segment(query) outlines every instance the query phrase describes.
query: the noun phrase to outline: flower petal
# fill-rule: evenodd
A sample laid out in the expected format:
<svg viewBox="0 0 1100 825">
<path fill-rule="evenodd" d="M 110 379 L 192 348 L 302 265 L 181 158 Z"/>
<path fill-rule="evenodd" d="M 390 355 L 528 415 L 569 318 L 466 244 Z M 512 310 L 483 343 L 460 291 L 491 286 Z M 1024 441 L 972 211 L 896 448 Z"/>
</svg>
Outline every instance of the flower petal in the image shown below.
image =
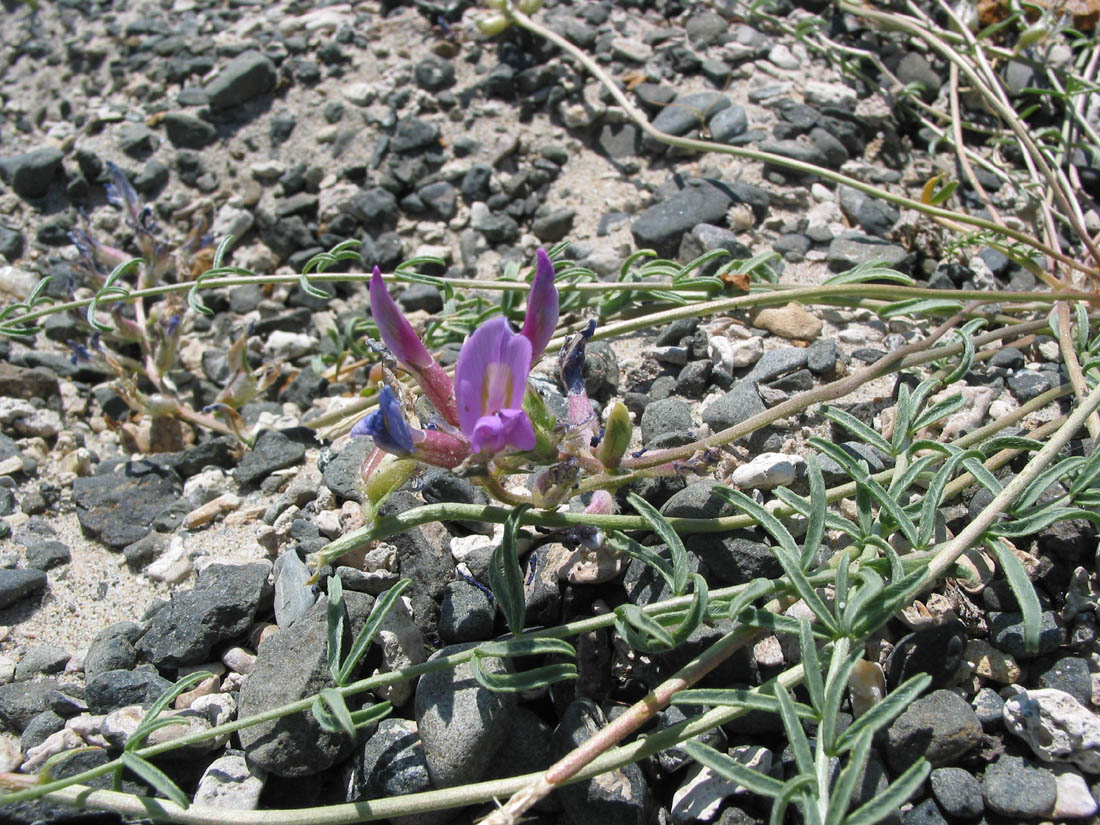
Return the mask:
<svg viewBox="0 0 1100 825">
<path fill-rule="evenodd" d="M 504 426 L 507 444 L 520 450 L 530 450 L 535 448 L 536 438 L 531 422 L 524 411 L 517 409 L 505 409 L 498 413 Z"/>
<path fill-rule="evenodd" d="M 457 362 L 455 377 L 459 424 L 463 432 L 470 438 L 480 418 L 506 407 L 520 408 L 530 366 L 530 341 L 511 331 L 506 318 L 499 316 L 490 320 L 477 329 L 463 345 Z"/>
<path fill-rule="evenodd" d="M 532 363 L 540 356 L 553 336 L 559 317 L 559 295 L 554 282 L 555 273 L 553 264 L 545 250 L 540 247 L 536 253 L 536 272 L 529 295 L 524 323 L 520 334 L 530 341 L 532 349 Z"/>
<path fill-rule="evenodd" d="M 426 369 L 435 362 L 394 300 L 389 294 L 381 275 L 380 269 L 376 266 L 373 272 L 369 290 L 371 312 L 383 341 L 398 361 L 412 371 Z"/>
<path fill-rule="evenodd" d="M 403 411 L 399 401 L 388 386 L 384 386 L 379 394 L 378 407 L 362 419 L 352 428 L 351 436 L 370 436 L 378 448 L 397 455 L 410 455 L 414 449 L 414 432 L 405 420 Z"/>
</svg>

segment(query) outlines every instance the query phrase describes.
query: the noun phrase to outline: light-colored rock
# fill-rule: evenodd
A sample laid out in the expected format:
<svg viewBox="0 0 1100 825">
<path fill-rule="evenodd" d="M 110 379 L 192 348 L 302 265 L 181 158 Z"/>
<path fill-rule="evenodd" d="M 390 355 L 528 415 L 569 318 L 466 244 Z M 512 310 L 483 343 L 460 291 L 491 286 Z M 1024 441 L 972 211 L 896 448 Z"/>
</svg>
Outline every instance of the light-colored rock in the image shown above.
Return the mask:
<svg viewBox="0 0 1100 825">
<path fill-rule="evenodd" d="M 20 767 L 20 771 L 24 773 L 36 773 L 48 759 L 57 754 L 80 747 L 84 747 L 84 742 L 72 729 L 64 728 L 47 737 L 41 744 L 28 750 L 25 759 Z"/>
<path fill-rule="evenodd" d="M 9 397 L 0 397 L 0 424 L 7 426 L 19 419 L 31 416 L 35 411 L 35 407 L 25 400 Z"/>
<path fill-rule="evenodd" d="M 780 643 L 777 637 L 772 634 L 757 642 L 753 647 L 753 657 L 759 666 L 769 668 L 782 666 L 785 661 Z"/>
<path fill-rule="evenodd" d="M 224 651 L 221 658 L 223 663 L 233 672 L 247 675 L 252 669 L 255 663 L 256 658 L 255 654 L 239 646 L 235 646 Z"/>
<path fill-rule="evenodd" d="M 695 764 L 689 768 L 683 782 L 673 795 L 671 811 L 673 818 L 678 822 L 704 821 L 709 822 L 716 816 L 723 801 L 728 797 L 737 792 L 739 786 L 734 782 L 723 777 L 703 765 Z"/>
<path fill-rule="evenodd" d="M 172 538 L 166 551 L 143 571 L 147 577 L 156 581 L 163 581 L 171 584 L 180 582 L 190 574 L 194 567 L 180 536 Z"/>
<path fill-rule="evenodd" d="M 1014 684 L 1021 678 L 1022 670 L 1011 655 L 992 646 L 986 641 L 978 639 L 970 639 L 967 644 L 964 654 L 966 661 L 970 663 L 974 673 L 979 676 L 1001 684 Z"/>
<path fill-rule="evenodd" d="M 742 340 L 734 340 L 721 336 L 716 335 L 710 339 L 709 348 L 712 364 L 717 368 L 723 368 L 728 372 L 753 365 L 763 356 L 763 339 L 759 337 L 754 337 Z"/>
<path fill-rule="evenodd" d="M 806 103 L 813 106 L 828 107 L 838 107 L 850 109 L 857 103 L 857 96 L 854 90 L 842 83 L 830 83 L 810 80 L 806 83 L 803 90 Z"/>
<path fill-rule="evenodd" d="M 219 209 L 211 227 L 211 233 L 218 242 L 229 236 L 240 240 L 251 228 L 255 219 L 250 211 L 226 204 Z"/>
<path fill-rule="evenodd" d="M 110 747 L 110 743 L 102 734 L 102 728 L 105 715 L 95 715 L 83 713 L 66 721 L 65 727 L 74 731 L 86 744 L 96 747 Z"/>
<path fill-rule="evenodd" d="M 248 764 L 243 755 L 233 753 L 220 757 L 209 765 L 200 780 L 194 798 L 194 804 L 208 806 L 225 810 L 255 810 L 258 806 L 259 798 L 268 774 L 258 766 Z"/>
<path fill-rule="evenodd" d="M 189 512 L 183 519 L 184 529 L 193 530 L 206 525 L 215 520 L 218 516 L 231 511 L 239 507 L 241 500 L 239 496 L 231 492 L 227 492 Z"/>
<path fill-rule="evenodd" d="M 1054 820 L 1087 818 L 1092 816 L 1098 812 L 1098 804 L 1091 794 L 1087 783 L 1083 776 L 1067 767 L 1055 770 L 1055 776 L 1057 791 L 1055 806 L 1051 815 Z"/>
<path fill-rule="evenodd" d="M 780 43 L 774 46 L 768 53 L 768 60 L 777 67 L 788 70 L 795 70 L 799 68 L 801 63 L 798 59 L 785 44 Z"/>
<path fill-rule="evenodd" d="M 426 659 L 424 637 L 412 618 L 412 602 L 406 597 L 401 597 L 385 618 L 374 641 L 382 650 L 384 667 L 380 672 L 391 672 L 422 663 Z M 403 705 L 412 696 L 413 687 L 407 680 L 379 688 L 374 691 L 381 699 L 388 700 L 396 707 Z"/>
<path fill-rule="evenodd" d="M 1005 702 L 1003 716 L 1007 729 L 1026 741 L 1037 756 L 1047 762 L 1068 761 L 1090 774 L 1100 774 L 1100 719 L 1068 693 L 1051 688 L 1022 691 Z"/>
<path fill-rule="evenodd" d="M 231 490 L 233 483 L 224 470 L 218 467 L 207 467 L 197 474 L 187 479 L 183 488 L 183 496 L 193 508 L 199 506 L 215 499 L 222 494 Z"/>
<path fill-rule="evenodd" d="M 314 522 L 321 534 L 330 539 L 334 539 L 340 535 L 342 531 L 340 520 L 340 512 L 336 510 L 325 510 L 316 514 L 314 518 Z"/>
<path fill-rule="evenodd" d="M 268 335 L 263 347 L 264 356 L 266 360 L 278 363 L 288 361 L 316 350 L 318 343 L 313 337 L 306 333 L 300 333 L 283 330 L 275 330 Z"/>
<path fill-rule="evenodd" d="M 0 685 L 7 684 L 14 680 L 16 667 L 16 663 L 11 657 L 5 656 L 0 656 Z"/>
<path fill-rule="evenodd" d="M 14 772 L 19 766 L 22 760 L 22 755 L 20 751 L 19 739 L 13 735 L 0 735 L 0 772 L 7 773 Z"/>
<path fill-rule="evenodd" d="M 211 675 L 210 677 L 198 683 L 192 690 L 184 692 L 178 696 L 173 704 L 174 708 L 179 710 L 191 708 L 193 704 L 199 697 L 218 692 L 221 686 L 221 679 L 219 675 Z"/>
<path fill-rule="evenodd" d="M 855 665 L 849 679 L 849 693 L 854 717 L 858 718 L 877 704 L 882 701 L 886 693 L 886 681 L 882 667 L 877 662 L 861 659 Z"/>
<path fill-rule="evenodd" d="M 652 58 L 654 52 L 651 46 L 636 39 L 624 37 L 617 37 L 612 40 L 611 46 L 613 54 L 620 59 L 637 63 L 644 63 Z"/>
<path fill-rule="evenodd" d="M 772 489 L 779 486 L 787 486 L 794 482 L 797 477 L 799 468 L 806 463 L 801 456 L 778 453 L 761 453 L 747 463 L 736 468 L 730 476 L 730 481 L 733 485 L 743 489 Z"/>
<path fill-rule="evenodd" d="M 550 546 L 546 556 L 545 566 L 548 571 L 555 571 L 559 580 L 577 584 L 598 584 L 610 581 L 619 575 L 625 567 L 627 560 L 607 550 L 599 549 L 595 550 L 584 547 L 571 550 L 563 545 L 557 544 Z"/>
<path fill-rule="evenodd" d="M 759 312 L 753 322 L 753 326 L 787 339 L 813 340 L 820 334 L 823 324 L 821 320 L 797 304 L 792 302 L 783 307 L 766 308 Z"/>
<path fill-rule="evenodd" d="M 35 273 L 12 266 L 0 266 L 0 294 L 13 297 L 21 301 L 29 297 L 40 279 Z"/>
<path fill-rule="evenodd" d="M 345 100 L 357 106 L 365 106 L 369 105 L 377 98 L 378 90 L 370 84 L 363 82 L 355 82 L 342 87 L 340 91 Z"/>
</svg>

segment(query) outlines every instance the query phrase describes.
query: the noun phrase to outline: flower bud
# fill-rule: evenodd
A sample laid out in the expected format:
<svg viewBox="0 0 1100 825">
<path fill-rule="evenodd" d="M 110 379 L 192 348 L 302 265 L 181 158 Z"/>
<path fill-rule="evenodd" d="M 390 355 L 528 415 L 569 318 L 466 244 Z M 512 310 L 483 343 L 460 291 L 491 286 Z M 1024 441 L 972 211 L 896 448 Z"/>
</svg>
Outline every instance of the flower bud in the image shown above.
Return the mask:
<svg viewBox="0 0 1100 825">
<path fill-rule="evenodd" d="M 542 4 L 542 0 L 517 0 L 516 7 L 523 13 L 529 15 L 538 11 Z"/>
<path fill-rule="evenodd" d="M 494 14 L 489 16 L 478 18 L 476 24 L 479 30 L 487 36 L 495 36 L 500 34 L 508 28 L 511 24 L 511 20 L 506 14 Z"/>
<path fill-rule="evenodd" d="M 607 469 L 614 469 L 618 467 L 625 452 L 629 449 L 633 432 L 633 425 L 631 421 L 629 412 L 624 404 L 617 400 L 611 408 L 607 418 L 604 437 L 598 448 L 597 457 Z"/>
<path fill-rule="evenodd" d="M 362 495 L 362 507 L 365 520 L 368 524 L 374 521 L 377 511 L 385 500 L 412 476 L 417 466 L 417 460 L 410 458 L 402 458 L 375 448 L 364 462 L 360 470 L 360 487 Z"/>
</svg>

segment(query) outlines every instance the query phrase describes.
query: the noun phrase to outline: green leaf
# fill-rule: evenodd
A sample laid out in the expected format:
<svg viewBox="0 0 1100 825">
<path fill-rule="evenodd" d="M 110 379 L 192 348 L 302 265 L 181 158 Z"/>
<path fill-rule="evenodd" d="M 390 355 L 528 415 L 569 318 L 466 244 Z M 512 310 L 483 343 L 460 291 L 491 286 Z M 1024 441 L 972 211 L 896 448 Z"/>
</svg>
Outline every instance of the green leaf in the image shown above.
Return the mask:
<svg viewBox="0 0 1100 825">
<path fill-rule="evenodd" d="M 897 526 L 911 546 L 916 547 L 918 542 L 918 532 L 916 526 L 893 497 L 886 492 L 879 483 L 869 476 L 858 483 L 866 488 L 879 503 L 882 512 L 887 513 Z"/>
<path fill-rule="evenodd" d="M 492 551 L 488 574 L 490 588 L 512 633 L 518 637 L 524 630 L 526 606 L 523 585 L 523 578 L 515 548 L 516 536 L 523 513 L 530 508 L 528 504 L 515 507 L 505 522 L 502 543 Z"/>
<path fill-rule="evenodd" d="M 809 694 L 812 706 L 820 713 L 824 707 L 825 691 L 816 644 L 812 634 L 809 619 L 803 617 L 799 619 L 800 629 L 799 635 L 805 685 Z"/>
<path fill-rule="evenodd" d="M 1100 515 L 1090 510 L 1072 507 L 1054 507 L 1043 509 L 1033 514 L 1010 521 L 995 524 L 989 529 L 988 534 L 996 536 L 1013 537 L 1026 536 L 1040 531 L 1059 521 L 1077 519 L 1085 519 L 1100 526 Z"/>
<path fill-rule="evenodd" d="M 846 429 L 861 440 L 888 455 L 893 455 L 893 449 L 891 444 L 877 432 L 846 411 L 836 408 L 823 405 L 818 409 L 821 415 Z"/>
<path fill-rule="evenodd" d="M 675 590 L 675 578 L 672 564 L 652 548 L 642 545 L 618 531 L 613 531 L 608 533 L 605 539 L 605 547 L 641 561 L 656 570 L 668 584 L 671 589 Z"/>
<path fill-rule="evenodd" d="M 674 638 L 662 625 L 635 605 L 627 604 L 615 609 L 615 626 L 618 633 L 633 649 L 646 653 L 662 653 L 673 649 L 676 645 Z"/>
<path fill-rule="evenodd" d="M 213 676 L 209 671 L 196 671 L 181 678 L 157 698 L 146 712 L 142 719 L 127 742 L 126 748 L 131 750 L 136 749 L 143 740 L 155 729 L 154 725 L 160 713 L 172 703 L 178 696 L 197 684 Z"/>
<path fill-rule="evenodd" d="M 670 704 L 742 708 L 746 710 L 757 710 L 773 714 L 779 714 L 779 702 L 774 696 L 747 689 L 690 689 L 676 692 L 670 700 Z M 812 720 L 818 718 L 814 709 L 804 703 L 794 702 L 795 712 L 801 718 Z"/>
<path fill-rule="evenodd" d="M 907 299 L 891 303 L 879 308 L 877 311 L 880 317 L 886 319 L 901 315 L 917 316 L 931 313 L 944 314 L 954 314 L 962 308 L 962 303 L 953 299 Z"/>
<path fill-rule="evenodd" d="M 729 781 L 737 783 L 753 793 L 774 799 L 782 793 L 783 783 L 771 777 L 750 768 L 733 758 L 695 740 L 688 740 L 678 746 L 693 759 Z"/>
<path fill-rule="evenodd" d="M 357 730 L 375 724 L 383 719 L 391 713 L 392 707 L 391 703 L 387 701 L 378 703 L 351 713 L 352 721 Z"/>
<path fill-rule="evenodd" d="M 848 809 L 855 789 L 869 760 L 870 750 L 873 736 L 870 732 L 866 732 L 858 739 L 851 756 L 837 779 L 830 796 L 828 810 L 826 816 L 826 825 L 840 825 Z"/>
<path fill-rule="evenodd" d="M 346 613 L 341 580 L 336 576 L 329 576 L 328 581 L 328 596 L 326 610 L 327 632 L 327 659 L 330 673 L 334 682 L 339 685 L 343 685 L 341 662 Z"/>
<path fill-rule="evenodd" d="M 522 637 L 483 644 L 474 650 L 477 658 L 496 657 L 503 658 L 542 655 L 564 655 L 572 657 L 576 657 L 576 650 L 571 644 L 562 639 L 539 637 Z"/>
<path fill-rule="evenodd" d="M 333 688 L 324 688 L 316 695 L 311 710 L 323 730 L 330 732 L 343 732 L 351 738 L 355 738 L 355 725 L 351 713 L 342 694 Z"/>
<path fill-rule="evenodd" d="M 366 623 L 355 639 L 340 669 L 337 684 L 343 686 L 350 681 L 358 665 L 385 619 L 401 595 L 412 583 L 411 579 L 403 578 L 381 596 L 376 602 Z"/>
<path fill-rule="evenodd" d="M 801 723 L 794 708 L 793 700 L 785 687 L 780 682 L 773 682 L 774 693 L 779 703 L 780 716 L 800 774 L 814 775 L 814 762 L 809 742 Z"/>
<path fill-rule="evenodd" d="M 123 766 L 155 789 L 164 797 L 175 803 L 184 810 L 190 806 L 190 801 L 186 794 L 162 771 L 150 762 L 131 752 L 123 751 L 121 761 Z"/>
<path fill-rule="evenodd" d="M 998 436 L 987 440 L 980 445 L 979 450 L 986 456 L 990 456 L 1002 450 L 1020 450 L 1038 452 L 1044 444 L 1038 440 L 1019 436 Z"/>
<path fill-rule="evenodd" d="M 995 496 L 1001 492 L 1003 487 L 998 479 L 993 474 L 981 461 L 973 458 L 967 458 L 962 461 L 962 466 L 984 487 Z"/>
<path fill-rule="evenodd" d="M 842 639 L 833 649 L 829 665 L 829 670 L 824 687 L 824 696 L 819 707 L 819 717 L 821 721 L 818 734 L 827 748 L 835 740 L 837 724 L 843 700 L 854 668 L 861 655 L 861 651 L 850 652 Z"/>
<path fill-rule="evenodd" d="M 914 570 L 902 579 L 890 584 L 868 602 L 862 614 L 857 616 L 852 623 L 853 635 L 862 637 L 869 634 L 883 625 L 892 616 L 912 599 L 914 593 L 927 576 L 927 569 L 923 567 Z"/>
<path fill-rule="evenodd" d="M 673 593 L 677 596 L 683 595 L 686 591 L 688 578 L 690 573 L 687 554 L 681 539 L 668 521 L 651 505 L 635 493 L 628 493 L 628 501 L 635 510 L 646 522 L 652 531 L 658 535 L 668 548 L 671 556 L 674 575 Z"/>
<path fill-rule="evenodd" d="M 579 678 L 575 664 L 565 663 L 549 665 L 517 673 L 491 673 L 484 671 L 476 657 L 470 661 L 475 680 L 488 690 L 501 693 L 517 693 L 544 688 L 561 681 Z"/>
<path fill-rule="evenodd" d="M 926 549 L 931 542 L 934 536 L 938 510 L 941 505 L 947 484 L 955 474 L 958 466 L 968 455 L 980 460 L 981 454 L 976 451 L 956 453 L 947 460 L 933 478 L 926 491 L 921 504 L 921 517 L 918 532 L 918 542 L 913 546 L 917 549 Z"/>
<path fill-rule="evenodd" d="M 786 817 L 786 809 L 790 802 L 797 796 L 801 798 L 801 805 L 811 817 L 817 814 L 810 791 L 817 788 L 816 776 L 812 774 L 801 774 L 793 777 L 784 784 L 782 793 L 774 800 L 769 818 L 769 825 L 783 825 Z M 810 825 L 818 825 L 811 821 Z"/>
<path fill-rule="evenodd" d="M 749 607 L 753 601 L 766 595 L 770 595 L 773 591 L 773 585 L 772 581 L 762 577 L 758 577 L 747 584 L 730 602 L 729 606 L 728 619 L 735 621 L 740 621 L 739 616 L 745 608 Z"/>
<path fill-rule="evenodd" d="M 807 462 L 807 473 L 809 484 L 810 499 L 812 507 L 805 531 L 800 559 L 803 568 L 808 568 L 814 561 L 819 551 L 824 534 L 827 509 L 827 496 L 824 480 L 817 457 L 811 454 Z"/>
<path fill-rule="evenodd" d="M 839 755 L 856 746 L 862 736 L 872 736 L 888 725 L 910 705 L 932 683 L 929 674 L 919 673 L 908 679 L 892 691 L 881 701 L 855 720 L 837 737 L 832 751 L 833 755 Z"/>
<path fill-rule="evenodd" d="M 959 364 L 942 379 L 945 386 L 956 382 L 968 374 L 973 364 L 975 350 L 972 337 L 959 330 L 954 330 L 955 334 L 960 338 L 963 346 L 963 352 L 960 358 Z"/>
<path fill-rule="evenodd" d="M 1062 478 L 1078 470 L 1086 461 L 1084 457 L 1070 456 L 1044 469 L 1027 487 L 1013 503 L 1013 512 L 1022 513 L 1035 504 L 1047 489 Z"/>
<path fill-rule="evenodd" d="M 947 417 L 965 406 L 966 402 L 964 397 L 960 394 L 955 394 L 935 403 L 919 415 L 913 425 L 913 431 L 919 431 Z"/>
<path fill-rule="evenodd" d="M 905 802 L 922 786 L 931 770 L 929 763 L 922 757 L 907 769 L 895 782 L 891 783 L 885 791 L 876 795 L 844 820 L 844 825 L 875 825 L 886 817 L 897 812 L 901 805 Z"/>
<path fill-rule="evenodd" d="M 910 389 L 907 384 L 901 383 L 898 390 L 898 400 L 896 406 L 896 415 L 889 454 L 896 456 L 901 454 L 911 433 L 911 426 L 914 410 Z"/>
<path fill-rule="evenodd" d="M 1088 313 L 1086 308 L 1082 302 L 1075 302 L 1073 306 L 1076 322 L 1076 327 L 1077 349 L 1082 352 L 1086 350 L 1088 345 L 1089 325 Z"/>
<path fill-rule="evenodd" d="M 1025 649 L 1032 654 L 1038 654 L 1042 617 L 1042 609 L 1038 596 L 1019 559 L 1002 541 L 992 540 L 986 542 L 996 555 L 997 560 L 1009 583 L 1010 587 L 1020 606 L 1023 620 Z"/>
<path fill-rule="evenodd" d="M 887 267 L 884 262 L 864 262 L 845 272 L 832 276 L 824 281 L 824 285 L 831 286 L 860 283 L 873 280 L 882 281 L 890 281 L 908 286 L 912 286 L 915 282 L 912 278 L 902 273 Z"/>
</svg>

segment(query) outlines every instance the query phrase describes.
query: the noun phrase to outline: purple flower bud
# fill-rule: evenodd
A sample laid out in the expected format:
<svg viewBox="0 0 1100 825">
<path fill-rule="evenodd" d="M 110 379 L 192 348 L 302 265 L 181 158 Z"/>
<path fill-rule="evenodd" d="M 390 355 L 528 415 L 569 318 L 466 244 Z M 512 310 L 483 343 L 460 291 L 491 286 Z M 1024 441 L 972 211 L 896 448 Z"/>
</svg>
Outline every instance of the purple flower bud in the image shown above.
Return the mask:
<svg viewBox="0 0 1100 825">
<path fill-rule="evenodd" d="M 413 374 L 426 396 L 450 424 L 457 425 L 458 421 L 454 396 L 454 385 L 451 379 L 430 354 L 388 292 L 378 267 L 375 266 L 369 289 L 371 312 L 384 342 L 398 362 Z"/>
<path fill-rule="evenodd" d="M 521 334 L 530 341 L 532 349 L 532 362 L 536 361 L 545 349 L 555 330 L 559 319 L 559 295 L 554 282 L 554 266 L 545 250 L 540 247 L 536 253 L 536 272 L 529 295 L 524 323 Z"/>
<path fill-rule="evenodd" d="M 530 421 L 521 407 L 531 364 L 531 343 L 525 336 L 513 332 L 505 318 L 497 316 L 479 327 L 461 348 L 456 368 L 456 385 L 459 425 L 475 453 L 484 451 L 494 453 L 510 447 L 522 450 L 534 449 L 535 435 Z"/>
</svg>

